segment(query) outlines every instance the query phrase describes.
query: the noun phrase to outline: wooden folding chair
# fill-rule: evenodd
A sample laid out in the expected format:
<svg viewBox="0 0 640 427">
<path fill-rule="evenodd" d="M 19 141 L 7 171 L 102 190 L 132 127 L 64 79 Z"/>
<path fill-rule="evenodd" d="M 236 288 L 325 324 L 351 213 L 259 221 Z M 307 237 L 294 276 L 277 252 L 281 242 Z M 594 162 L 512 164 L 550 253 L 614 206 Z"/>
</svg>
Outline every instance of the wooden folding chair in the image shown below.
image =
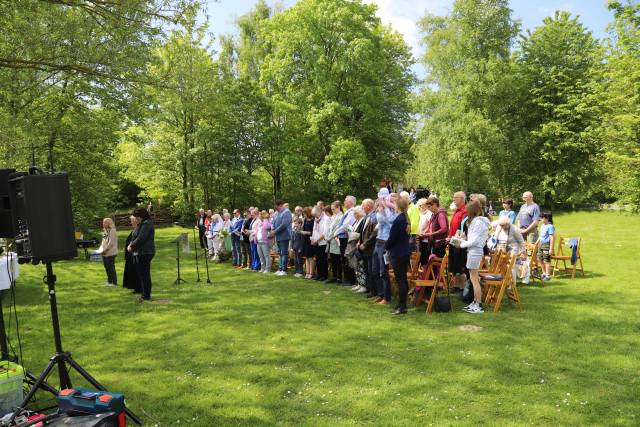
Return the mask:
<svg viewBox="0 0 640 427">
<path fill-rule="evenodd" d="M 543 266 L 540 262 L 538 258 L 538 250 L 540 245 L 539 241 L 534 244 L 525 241 L 526 252 L 528 257 L 530 272 L 530 282 L 534 283 L 537 279 L 543 288 L 544 284 L 542 278 Z M 537 271 L 537 275 L 538 276 L 534 275 L 534 270 Z"/>
<path fill-rule="evenodd" d="M 436 275 L 434 272 L 434 264 L 439 268 L 439 264 L 441 263 L 442 259 L 435 257 L 430 257 L 429 261 L 422 269 L 417 276 L 409 280 L 409 286 L 414 292 L 418 292 L 418 295 L 414 298 L 415 302 L 415 306 L 420 305 L 424 300 L 424 288 L 419 289 L 416 285 L 416 280 L 433 280 Z"/>
<path fill-rule="evenodd" d="M 420 278 L 421 273 L 420 256 L 420 252 L 415 252 L 411 254 L 410 263 L 410 269 L 407 274 L 407 276 L 409 287 L 410 292 L 413 288 L 413 284 L 412 286 L 413 281 Z"/>
<path fill-rule="evenodd" d="M 487 262 L 487 256 L 483 256 L 481 260 L 480 269 L 479 267 L 479 272 L 488 272 L 492 270 L 495 263 L 499 258 L 502 251 L 504 250 L 498 249 L 497 249 L 492 252 L 491 252 L 489 256 L 489 260 Z"/>
<path fill-rule="evenodd" d="M 520 295 L 517 288 L 517 284 L 513 280 L 512 270 L 517 257 L 515 254 L 506 253 L 501 256 L 506 260 L 501 263 L 501 267 L 499 274 L 491 276 L 489 274 L 480 280 L 484 284 L 486 295 L 484 300 L 485 304 L 495 304 L 493 312 L 497 313 L 500 308 L 502 299 L 506 291 L 510 302 L 514 300 L 522 311 L 522 305 Z"/>
<path fill-rule="evenodd" d="M 433 258 L 429 264 L 424 279 L 420 279 L 414 280 L 413 286 L 415 287 L 419 286 L 421 288 L 418 297 L 418 301 L 424 300 L 424 293 L 427 288 L 431 288 L 431 294 L 428 300 L 426 311 L 428 313 L 432 313 L 439 287 L 441 287 L 446 290 L 448 289 L 447 274 L 448 255 L 446 252 L 444 258 Z"/>
<path fill-rule="evenodd" d="M 557 251 L 551 258 L 552 262 L 555 261 L 553 265 L 553 271 L 552 276 L 555 277 L 558 271 L 564 274 L 571 274 L 571 279 L 575 278 L 576 270 L 580 271 L 584 278 L 584 272 L 580 250 L 581 248 L 581 237 L 571 238 L 560 237 Z M 571 263 L 571 254 L 565 255 L 563 250 L 566 244 L 568 246 L 571 242 L 576 244 L 576 263 Z M 561 261 L 563 264 L 563 268 L 558 267 Z M 567 267 L 567 261 L 571 264 L 571 267 Z M 573 248 L 569 249 L 573 251 Z"/>
<path fill-rule="evenodd" d="M 496 250 L 491 256 L 491 260 L 489 264 L 486 268 L 482 269 L 482 267 L 479 271 L 481 278 L 483 275 L 492 274 L 496 273 L 501 267 L 501 263 L 503 259 L 502 255 L 505 253 L 501 250 Z"/>
<path fill-rule="evenodd" d="M 420 252 L 413 252 L 410 256 L 410 267 L 407 272 L 407 278 L 409 286 L 409 290 L 412 290 L 411 284 L 411 280 L 419 277 L 420 259 Z M 398 296 L 398 291 L 395 273 L 392 268 L 391 263 L 388 267 L 388 271 L 390 283 L 392 288 L 392 293 L 394 296 Z"/>
<path fill-rule="evenodd" d="M 280 257 L 278 253 L 273 251 L 271 252 L 270 253 L 271 263 L 271 267 L 272 269 L 278 266 L 279 266 L 279 257 Z"/>
</svg>

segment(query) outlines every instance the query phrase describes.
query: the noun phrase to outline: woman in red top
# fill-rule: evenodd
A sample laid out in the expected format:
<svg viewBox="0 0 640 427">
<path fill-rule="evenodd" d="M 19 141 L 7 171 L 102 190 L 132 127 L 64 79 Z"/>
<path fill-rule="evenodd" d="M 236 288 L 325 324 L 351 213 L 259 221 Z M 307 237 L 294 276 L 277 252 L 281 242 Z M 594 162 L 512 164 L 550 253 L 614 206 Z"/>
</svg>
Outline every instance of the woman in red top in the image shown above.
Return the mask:
<svg viewBox="0 0 640 427">
<path fill-rule="evenodd" d="M 444 257 L 446 246 L 446 239 L 449 229 L 446 209 L 440 207 L 439 200 L 436 196 L 430 196 L 427 201 L 427 207 L 432 213 L 432 214 L 428 227 L 428 232 L 423 236 L 429 240 L 431 252 L 434 255 L 440 258 Z"/>
<path fill-rule="evenodd" d="M 454 276 L 452 291 L 461 291 L 465 284 L 466 258 L 467 253 L 466 249 L 450 246 L 449 248 L 448 269 Z M 456 235 L 461 229 L 463 219 L 467 217 L 465 205 L 466 197 L 464 192 L 456 192 L 453 197 L 453 202 L 456 207 L 449 226 L 448 235 L 448 239 Z"/>
</svg>

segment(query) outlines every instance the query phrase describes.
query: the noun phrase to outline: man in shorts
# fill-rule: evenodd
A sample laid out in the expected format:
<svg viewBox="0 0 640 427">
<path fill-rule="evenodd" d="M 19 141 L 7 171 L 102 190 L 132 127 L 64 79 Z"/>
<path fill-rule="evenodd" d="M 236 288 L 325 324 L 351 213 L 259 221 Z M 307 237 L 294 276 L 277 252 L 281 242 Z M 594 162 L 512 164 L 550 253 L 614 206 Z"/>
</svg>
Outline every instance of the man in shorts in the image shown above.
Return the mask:
<svg viewBox="0 0 640 427">
<path fill-rule="evenodd" d="M 467 250 L 462 248 L 449 245 L 448 271 L 454 275 L 453 282 L 452 291 L 456 292 L 463 289 L 465 285 L 466 273 Z M 450 222 L 448 234 L 448 239 L 460 234 L 463 227 L 463 221 L 467 216 L 465 205 L 466 201 L 466 196 L 464 192 L 456 192 L 453 196 L 453 202 L 455 209 Z"/>
</svg>

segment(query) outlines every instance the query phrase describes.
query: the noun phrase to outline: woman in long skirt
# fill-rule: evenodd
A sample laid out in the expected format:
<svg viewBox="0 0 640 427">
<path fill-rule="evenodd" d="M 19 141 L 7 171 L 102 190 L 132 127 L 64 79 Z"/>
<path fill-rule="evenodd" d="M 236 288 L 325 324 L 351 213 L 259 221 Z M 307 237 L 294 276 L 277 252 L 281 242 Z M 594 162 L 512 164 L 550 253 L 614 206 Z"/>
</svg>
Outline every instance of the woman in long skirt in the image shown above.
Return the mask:
<svg viewBox="0 0 640 427">
<path fill-rule="evenodd" d="M 141 293 L 141 289 L 138 277 L 136 266 L 133 255 L 131 252 L 125 250 L 124 253 L 125 261 L 123 277 L 123 287 L 132 290 L 132 293 Z M 133 233 L 138 225 L 138 218 L 133 216 L 130 217 L 131 224 L 133 228 L 131 233 L 128 236 L 125 243 L 125 248 L 127 248 L 131 242 Z"/>
</svg>

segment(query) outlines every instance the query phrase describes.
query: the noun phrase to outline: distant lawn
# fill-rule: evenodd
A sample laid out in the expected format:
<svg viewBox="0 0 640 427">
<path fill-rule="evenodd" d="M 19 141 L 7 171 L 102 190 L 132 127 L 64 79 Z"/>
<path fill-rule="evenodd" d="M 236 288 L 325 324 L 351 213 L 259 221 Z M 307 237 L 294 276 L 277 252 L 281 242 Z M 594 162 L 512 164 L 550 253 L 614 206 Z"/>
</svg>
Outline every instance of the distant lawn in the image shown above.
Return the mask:
<svg viewBox="0 0 640 427">
<path fill-rule="evenodd" d="M 382 425 L 386 426 L 467 425 L 640 425 L 639 284 L 640 217 L 613 213 L 581 212 L 559 215 L 555 222 L 560 235 L 582 235 L 586 278 L 554 280 L 544 286 L 520 286 L 525 312 L 505 304 L 499 314 L 468 315 L 456 300 L 453 313 L 426 315 L 422 307 L 400 318 L 389 315 L 390 307 L 373 307 L 347 289 L 293 278 L 277 278 L 233 269 L 227 264 L 212 267 L 213 286 L 196 285 L 193 259 L 182 265 L 188 284 L 175 287 L 175 246 L 170 242 L 185 229 L 172 228 L 157 230 L 158 254 L 153 264 L 154 298 L 171 299 L 171 305 L 137 305 L 128 290 L 105 288 L 102 265 L 81 260 L 56 263 L 63 346 L 89 371 L 112 390 L 125 393 L 130 407 L 149 425 L 236 426 L 289 426 Z M 47 296 L 42 280 L 44 267 L 23 266 L 16 293 L 25 366 L 39 373 L 54 350 Z M 463 332 L 458 326 L 471 324 L 483 327 L 481 332 Z M 124 263 L 120 256 L 117 267 L 120 273 Z"/>
</svg>

